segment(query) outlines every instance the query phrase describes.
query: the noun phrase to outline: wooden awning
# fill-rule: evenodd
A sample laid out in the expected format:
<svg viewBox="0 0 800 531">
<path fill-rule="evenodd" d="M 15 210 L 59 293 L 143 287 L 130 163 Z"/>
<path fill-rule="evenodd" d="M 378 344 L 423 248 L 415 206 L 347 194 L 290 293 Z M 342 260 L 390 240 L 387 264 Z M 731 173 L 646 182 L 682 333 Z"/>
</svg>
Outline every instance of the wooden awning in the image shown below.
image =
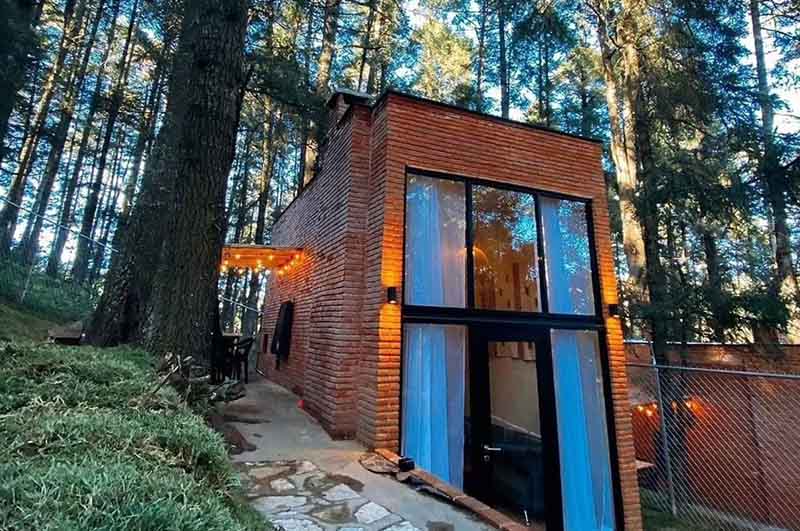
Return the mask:
<svg viewBox="0 0 800 531">
<path fill-rule="evenodd" d="M 244 244 L 230 244 L 224 246 L 222 256 L 221 271 L 225 272 L 229 270 L 269 270 L 283 272 L 299 263 L 302 258 L 302 248 Z"/>
</svg>

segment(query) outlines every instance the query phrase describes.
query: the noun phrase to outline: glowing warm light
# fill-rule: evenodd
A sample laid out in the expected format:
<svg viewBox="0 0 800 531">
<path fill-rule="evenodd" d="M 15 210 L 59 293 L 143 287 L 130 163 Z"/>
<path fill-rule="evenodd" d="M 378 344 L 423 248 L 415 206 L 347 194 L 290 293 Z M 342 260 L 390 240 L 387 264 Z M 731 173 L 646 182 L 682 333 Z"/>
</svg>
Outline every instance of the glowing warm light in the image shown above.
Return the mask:
<svg viewBox="0 0 800 531">
<path fill-rule="evenodd" d="M 645 410 L 644 406 L 640 405 L 638 405 L 637 408 L 638 411 L 641 412 Z"/>
<path fill-rule="evenodd" d="M 693 404 L 691 400 L 685 402 L 686 407 L 691 410 L 692 408 L 693 410 Z"/>
<path fill-rule="evenodd" d="M 236 254 L 235 257 L 237 260 L 241 259 L 241 254 Z"/>
<path fill-rule="evenodd" d="M 653 411 L 649 409 L 645 412 L 648 417 L 652 417 L 653 415 Z"/>
</svg>

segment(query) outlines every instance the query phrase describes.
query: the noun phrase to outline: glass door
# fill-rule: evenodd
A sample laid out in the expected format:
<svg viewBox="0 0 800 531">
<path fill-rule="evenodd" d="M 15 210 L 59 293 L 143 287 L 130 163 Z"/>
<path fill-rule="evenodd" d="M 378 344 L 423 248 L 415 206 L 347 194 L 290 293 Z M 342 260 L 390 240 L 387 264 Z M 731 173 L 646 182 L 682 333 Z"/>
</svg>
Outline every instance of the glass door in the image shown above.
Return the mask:
<svg viewBox="0 0 800 531">
<path fill-rule="evenodd" d="M 558 450 L 555 422 L 553 375 L 548 334 L 523 328 L 504 327 L 500 329 L 472 326 L 470 332 L 467 426 L 465 457 L 465 486 L 468 492 L 524 524 L 545 525 L 552 529 L 559 529 L 562 523 Z"/>
</svg>

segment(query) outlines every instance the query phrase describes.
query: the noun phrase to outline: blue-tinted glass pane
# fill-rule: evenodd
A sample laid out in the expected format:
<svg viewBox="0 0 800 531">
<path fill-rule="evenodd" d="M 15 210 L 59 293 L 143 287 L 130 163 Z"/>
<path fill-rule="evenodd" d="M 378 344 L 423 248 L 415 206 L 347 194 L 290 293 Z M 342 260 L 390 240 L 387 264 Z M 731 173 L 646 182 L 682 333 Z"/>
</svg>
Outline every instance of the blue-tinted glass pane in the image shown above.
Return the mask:
<svg viewBox="0 0 800 531">
<path fill-rule="evenodd" d="M 590 249 L 586 211 L 586 205 L 582 202 L 544 197 L 540 197 L 540 205 L 544 243 L 544 249 L 547 277 L 549 311 L 553 313 L 587 315 L 595 315 L 595 306 Z"/>
<path fill-rule="evenodd" d="M 564 529 L 613 530 L 615 526 L 613 494 L 603 381 L 600 359 L 598 335 L 594 331 L 552 330 L 551 335 L 561 476 Z"/>
<path fill-rule="evenodd" d="M 405 304 L 454 307 L 466 307 L 466 257 L 465 238 L 466 224 L 465 183 L 442 179 L 409 175 L 407 183 L 405 240 Z"/>
</svg>

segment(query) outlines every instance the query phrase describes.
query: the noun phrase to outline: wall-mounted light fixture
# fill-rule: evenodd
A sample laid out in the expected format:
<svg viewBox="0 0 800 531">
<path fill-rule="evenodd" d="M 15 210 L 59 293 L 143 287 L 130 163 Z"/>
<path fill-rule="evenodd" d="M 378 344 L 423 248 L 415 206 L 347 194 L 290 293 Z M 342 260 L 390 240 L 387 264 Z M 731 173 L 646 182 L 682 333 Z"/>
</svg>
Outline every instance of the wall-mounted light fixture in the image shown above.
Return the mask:
<svg viewBox="0 0 800 531">
<path fill-rule="evenodd" d="M 397 287 L 392 286 L 387 288 L 387 302 L 390 304 L 398 304 L 398 292 Z"/>
</svg>

